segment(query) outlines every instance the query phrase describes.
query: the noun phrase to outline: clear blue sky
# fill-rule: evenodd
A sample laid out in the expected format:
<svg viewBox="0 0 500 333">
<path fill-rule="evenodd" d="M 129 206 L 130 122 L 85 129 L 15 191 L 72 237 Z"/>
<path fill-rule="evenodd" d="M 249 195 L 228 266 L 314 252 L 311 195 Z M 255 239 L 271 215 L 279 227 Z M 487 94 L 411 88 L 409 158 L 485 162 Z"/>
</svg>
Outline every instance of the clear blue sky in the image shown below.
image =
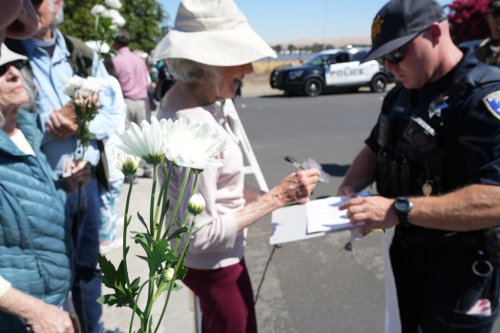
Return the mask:
<svg viewBox="0 0 500 333">
<path fill-rule="evenodd" d="M 379 9 L 385 4 L 388 0 L 234 0 L 238 6 L 246 16 L 251 26 L 270 44 L 299 39 L 313 38 L 347 37 L 351 36 L 370 35 L 371 21 Z M 168 24 L 172 26 L 180 0 L 159 0 L 170 17 Z M 447 4 L 451 0 L 437 0 L 441 4 Z"/>
</svg>

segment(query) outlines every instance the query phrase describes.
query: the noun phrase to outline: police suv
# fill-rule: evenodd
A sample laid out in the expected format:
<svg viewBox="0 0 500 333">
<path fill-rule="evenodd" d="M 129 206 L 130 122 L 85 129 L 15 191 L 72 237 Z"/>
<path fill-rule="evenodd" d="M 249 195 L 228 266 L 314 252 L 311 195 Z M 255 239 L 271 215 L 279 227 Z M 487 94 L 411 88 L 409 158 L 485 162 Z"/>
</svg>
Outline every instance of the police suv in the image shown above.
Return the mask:
<svg viewBox="0 0 500 333">
<path fill-rule="evenodd" d="M 360 61 L 364 59 L 370 48 L 362 47 L 353 47 L 344 49 L 331 49 L 320 52 L 305 64 L 298 66 L 283 67 L 275 69 L 271 74 L 270 79 L 270 84 L 272 88 L 283 90 L 289 94 L 304 94 L 308 96 L 316 96 L 321 94 L 331 88 L 351 88 L 356 90 L 360 87 L 367 86 L 374 92 L 381 92 L 385 91 L 387 84 L 394 81 L 394 77 L 389 73 L 385 69 L 378 61 L 374 60 L 361 64 Z"/>
</svg>

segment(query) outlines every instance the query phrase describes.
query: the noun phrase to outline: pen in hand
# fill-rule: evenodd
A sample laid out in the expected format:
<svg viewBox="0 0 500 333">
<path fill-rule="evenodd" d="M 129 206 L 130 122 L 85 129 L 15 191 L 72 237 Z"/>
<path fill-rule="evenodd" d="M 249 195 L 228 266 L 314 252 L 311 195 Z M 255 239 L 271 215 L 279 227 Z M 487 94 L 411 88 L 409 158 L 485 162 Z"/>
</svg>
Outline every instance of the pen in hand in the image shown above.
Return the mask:
<svg viewBox="0 0 500 333">
<path fill-rule="evenodd" d="M 284 157 L 285 160 L 293 165 L 296 169 L 301 170 L 305 170 L 305 169 L 297 160 L 292 157 L 287 155 L 287 156 Z M 320 182 L 324 182 L 324 181 L 323 177 L 320 176 L 318 180 Z"/>
</svg>

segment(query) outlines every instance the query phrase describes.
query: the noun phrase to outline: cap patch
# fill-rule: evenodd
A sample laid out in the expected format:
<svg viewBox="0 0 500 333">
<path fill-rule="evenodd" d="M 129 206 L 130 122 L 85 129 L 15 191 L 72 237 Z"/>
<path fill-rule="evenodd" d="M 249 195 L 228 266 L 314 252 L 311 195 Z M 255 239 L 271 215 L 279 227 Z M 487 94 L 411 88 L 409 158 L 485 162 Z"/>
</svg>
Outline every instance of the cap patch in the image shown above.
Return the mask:
<svg viewBox="0 0 500 333">
<path fill-rule="evenodd" d="M 373 20 L 371 35 L 372 41 L 380 34 L 382 30 L 382 26 L 384 22 L 383 20 L 382 20 L 380 15 L 376 15 L 378 16 Z"/>
<path fill-rule="evenodd" d="M 495 91 L 489 94 L 483 98 L 483 102 L 487 108 L 496 118 L 500 120 L 500 90 Z"/>
</svg>

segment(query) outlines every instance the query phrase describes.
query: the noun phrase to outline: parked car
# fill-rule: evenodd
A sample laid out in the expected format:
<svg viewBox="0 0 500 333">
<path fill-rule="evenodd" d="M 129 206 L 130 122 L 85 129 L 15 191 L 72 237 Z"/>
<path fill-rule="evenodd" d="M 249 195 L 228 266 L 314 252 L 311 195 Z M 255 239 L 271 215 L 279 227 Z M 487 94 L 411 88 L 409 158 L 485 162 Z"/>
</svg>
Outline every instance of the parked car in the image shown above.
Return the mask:
<svg viewBox="0 0 500 333">
<path fill-rule="evenodd" d="M 381 92 L 385 91 L 387 84 L 394 81 L 394 77 L 376 60 L 360 63 L 365 57 L 369 50 L 367 47 L 355 47 L 343 49 L 332 49 L 323 51 L 319 53 L 306 63 L 299 66 L 291 66 L 278 68 L 272 71 L 270 78 L 270 84 L 272 88 L 279 89 L 289 94 L 304 94 L 308 96 L 316 96 L 334 88 L 338 88 L 342 87 L 356 90 L 360 87 L 367 86 L 374 92 Z"/>
</svg>

